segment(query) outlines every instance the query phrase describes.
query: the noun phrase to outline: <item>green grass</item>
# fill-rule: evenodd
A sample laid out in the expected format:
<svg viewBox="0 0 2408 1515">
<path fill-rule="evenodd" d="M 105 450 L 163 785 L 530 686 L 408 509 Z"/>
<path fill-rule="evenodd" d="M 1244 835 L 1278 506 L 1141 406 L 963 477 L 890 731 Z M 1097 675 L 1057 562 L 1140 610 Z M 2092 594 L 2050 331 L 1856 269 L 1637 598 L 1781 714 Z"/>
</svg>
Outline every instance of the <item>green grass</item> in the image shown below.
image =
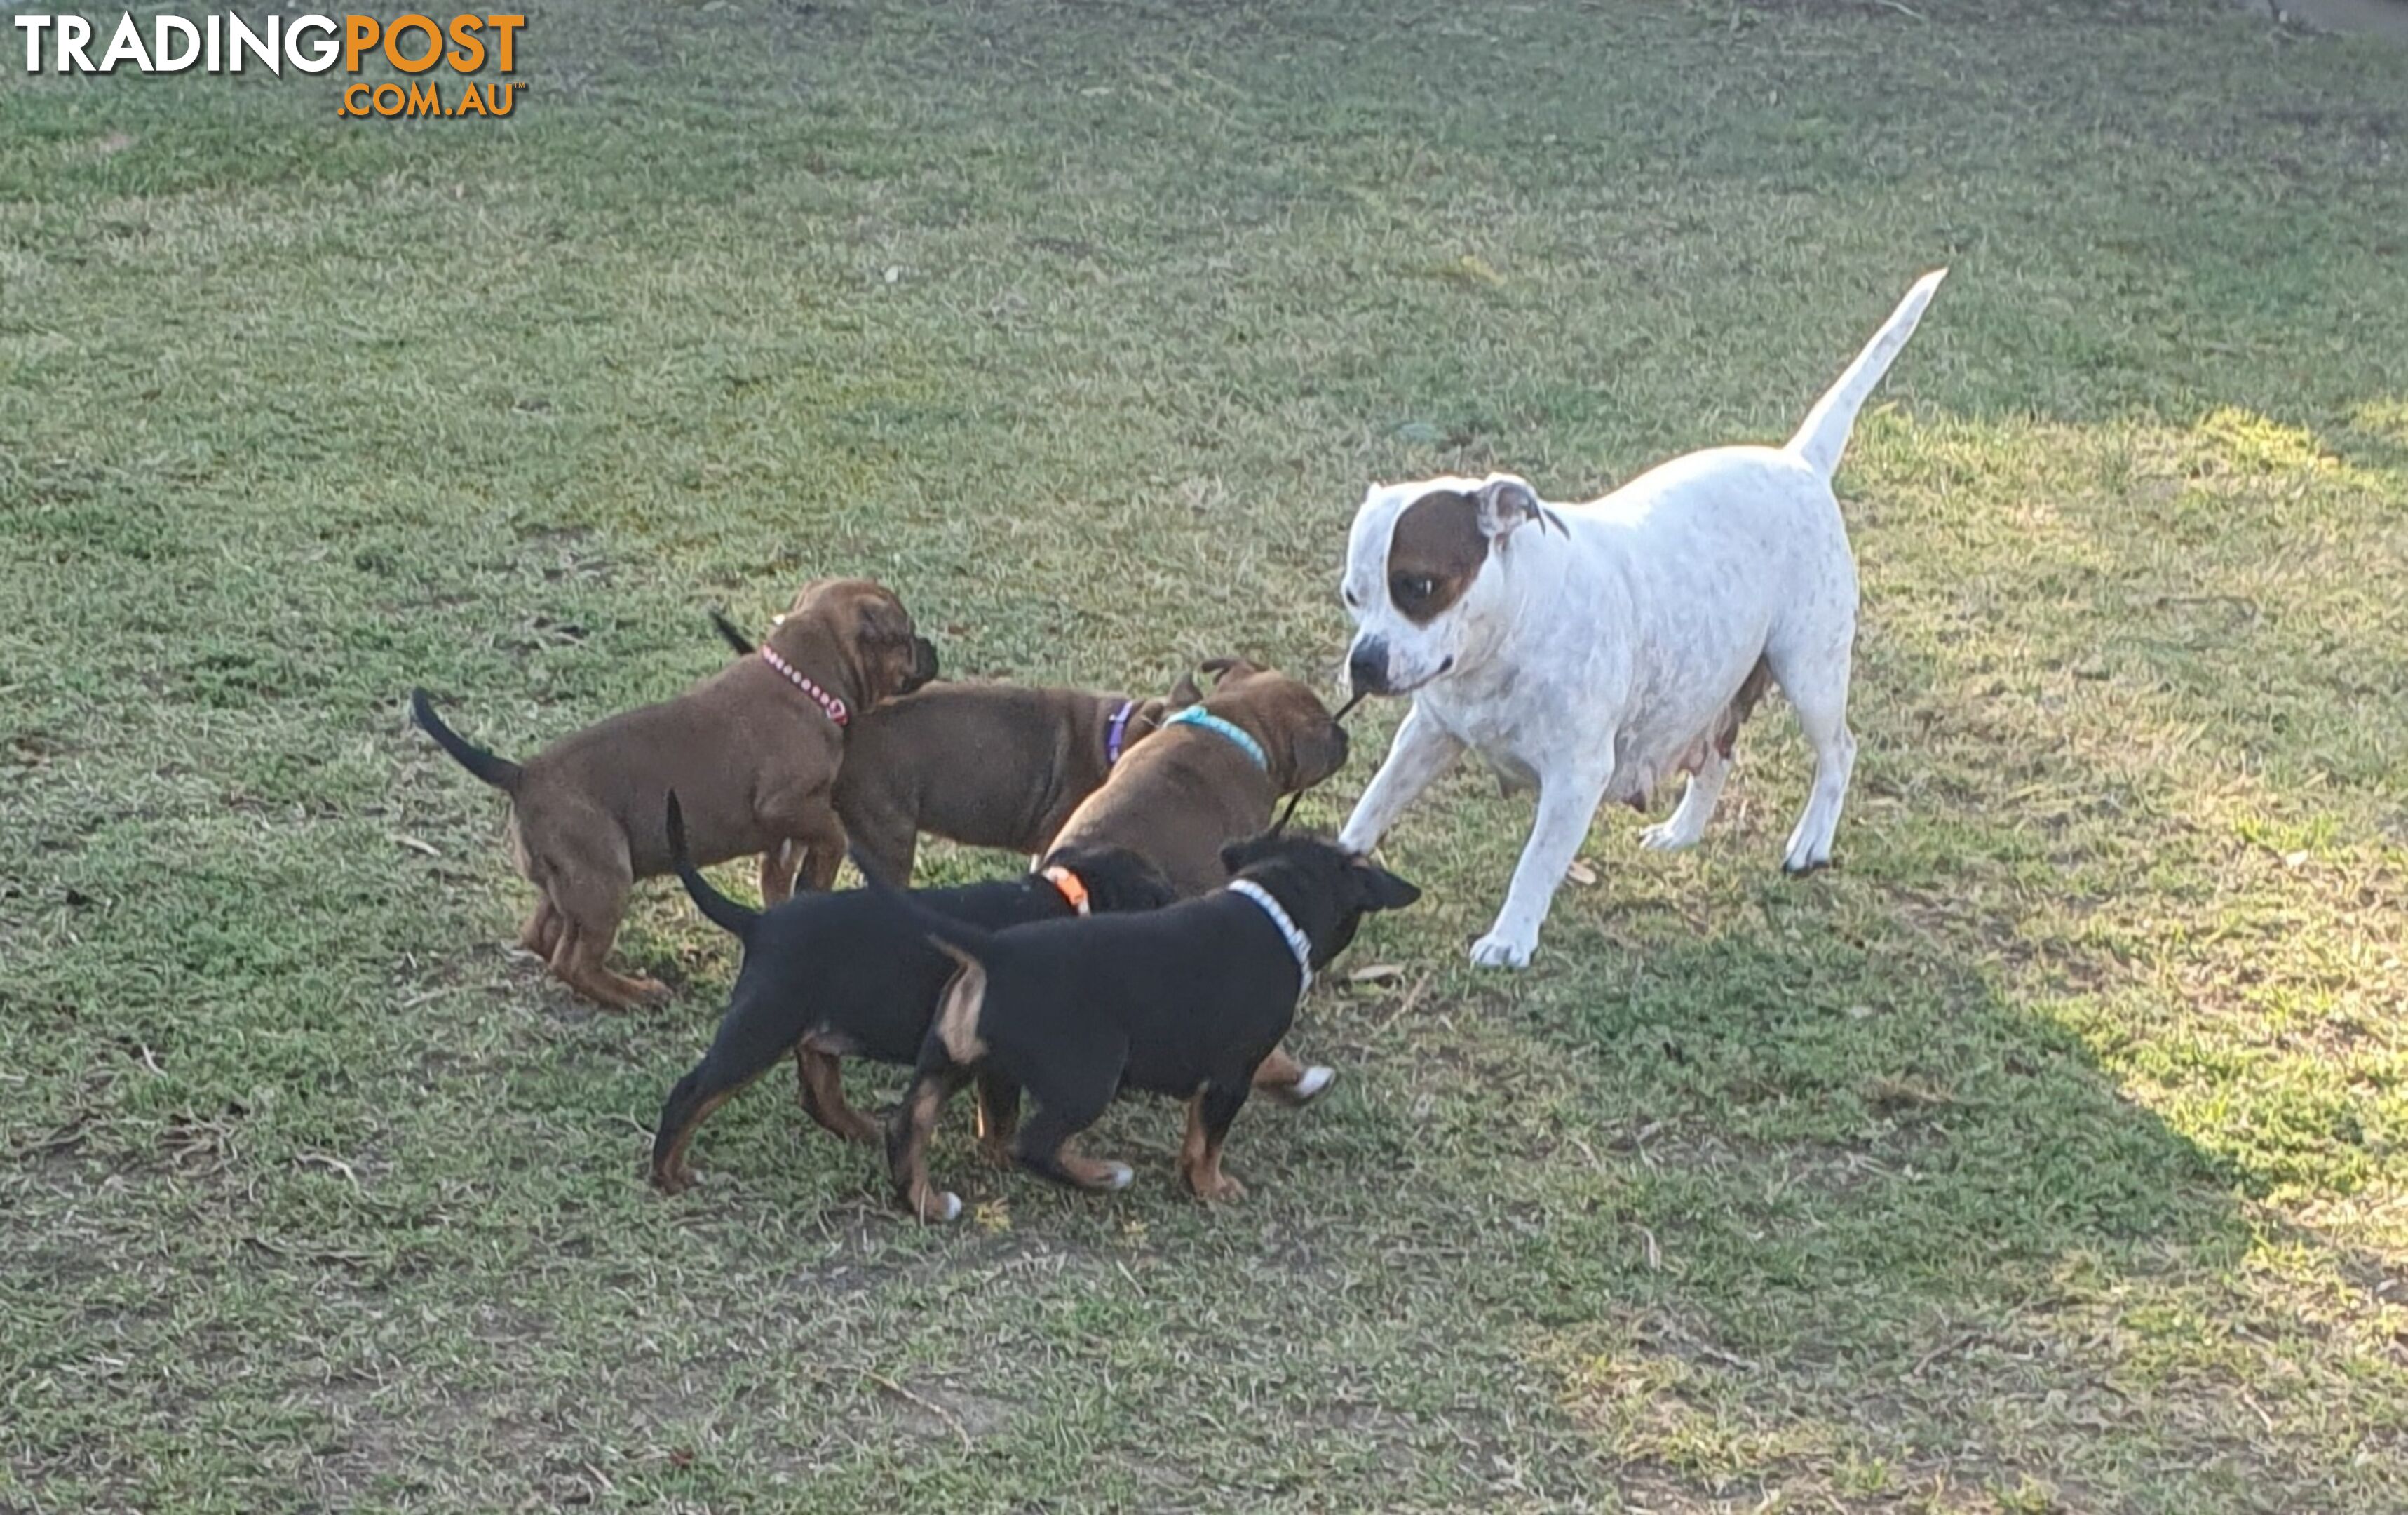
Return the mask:
<svg viewBox="0 0 2408 1515">
<path fill-rule="evenodd" d="M 835 4 L 585 6 L 538 15 L 521 41 L 531 93 L 508 123 L 338 123 L 334 80 L 0 80 L 0 1509 L 637 1508 L 2394 1511 L 2408 1504 L 2408 160 L 2398 48 L 2274 34 L 2212 3 L 1424 7 Z M 1474 974 L 1462 955 L 1496 906 L 1528 814 L 1467 772 L 1409 816 L 1389 855 L 1430 897 L 1354 948 L 1399 979 L 1316 991 L 1296 1041 L 1345 1074 L 1321 1108 L 1247 1113 L 1230 1150 L 1250 1199 L 1207 1213 L 1174 1190 L 1175 1110 L 1122 1106 L 1095 1144 L 1140 1161 L 1133 1190 L 1096 1201 L 975 1169 L 957 1118 L 937 1153 L 977 1208 L 953 1231 L 900 1222 L 865 1157 L 810 1133 L 781 1088 L 754 1090 L 705 1129 L 702 1190 L 665 1203 L 638 1176 L 658 1100 L 707 1038 L 734 956 L 669 887 L 645 891 L 623 952 L 684 988 L 660 1013 L 593 1015 L 504 948 L 524 894 L 499 850 L 496 803 L 405 727 L 400 692 L 423 682 L 512 753 L 715 667 L 708 604 L 757 622 L 813 572 L 867 570 L 898 586 L 957 672 L 1157 688 L 1197 656 L 1240 650 L 1325 677 L 1346 636 L 1333 579 L 1364 482 L 1497 462 L 1574 498 L 1685 447 L 1784 435 L 1917 272 L 1956 270 L 1860 430 L 1841 483 L 1867 585 L 1855 720 L 1865 748 L 1832 873 L 1791 883 L 1774 866 L 1807 773 L 1784 711 L 1767 708 L 1705 847 L 1667 859 L 1606 815 L 1526 976 Z M 1383 709 L 1311 819 L 1337 822 L 1398 714 Z M 952 877 L 1005 864 L 940 851 Z"/>
</svg>

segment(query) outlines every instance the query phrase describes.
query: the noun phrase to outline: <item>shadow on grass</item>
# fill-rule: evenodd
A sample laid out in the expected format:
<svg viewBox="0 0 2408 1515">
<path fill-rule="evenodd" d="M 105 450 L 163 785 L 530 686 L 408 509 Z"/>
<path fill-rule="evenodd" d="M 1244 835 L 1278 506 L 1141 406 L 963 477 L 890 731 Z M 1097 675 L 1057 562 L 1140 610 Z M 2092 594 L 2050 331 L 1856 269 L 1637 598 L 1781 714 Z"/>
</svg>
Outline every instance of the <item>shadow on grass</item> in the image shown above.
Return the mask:
<svg viewBox="0 0 2408 1515">
<path fill-rule="evenodd" d="M 1872 1500 L 2044 1487 L 2071 1508 L 2163 1508 L 2205 1496 L 2221 1508 L 2287 1508 L 2284 1494 L 2365 1477 L 2349 1443 L 2320 1440 L 2300 1418 L 2316 1400 L 2265 1399 L 2271 1322 L 2245 1273 L 2271 1223 L 2248 1203 L 2249 1176 L 2134 1103 L 2057 1017 L 2027 1005 L 1994 974 L 1965 966 L 1979 944 L 1800 944 L 1836 923 L 1820 894 L 1855 885 L 1810 884 L 1705 938 L 1651 940 L 1621 991 L 1596 996 L 1548 1032 L 1587 1065 L 1583 1090 L 1624 1116 L 1607 1162 L 1610 1201 L 1557 1216 L 1543 1258 L 1558 1297 L 1610 1303 L 1549 1325 L 1539 1351 L 1561 1372 L 1567 1406 L 1635 1497 L 1656 1479 L 1720 1498 L 1749 1491 Z M 2361 1290 L 2378 1289 L 2385 1263 L 2275 1224 Z M 1567 1144 L 1548 1160 L 1577 1163 L 1589 1155 Z"/>
</svg>

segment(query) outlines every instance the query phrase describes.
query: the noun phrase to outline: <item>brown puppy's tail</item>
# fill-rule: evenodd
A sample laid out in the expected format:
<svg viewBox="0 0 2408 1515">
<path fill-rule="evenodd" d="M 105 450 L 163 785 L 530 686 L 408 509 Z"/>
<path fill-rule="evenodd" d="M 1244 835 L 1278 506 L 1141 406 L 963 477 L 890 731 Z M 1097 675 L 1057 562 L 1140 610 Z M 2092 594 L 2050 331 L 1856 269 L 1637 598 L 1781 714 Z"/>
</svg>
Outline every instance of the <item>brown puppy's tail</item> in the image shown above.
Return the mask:
<svg viewBox="0 0 2408 1515">
<path fill-rule="evenodd" d="M 666 830 L 675 870 L 696 908 L 709 919 L 741 939 L 749 939 L 749 932 L 761 915 L 718 891 L 693 863 L 687 848 L 681 804 L 674 790 L 666 797 Z"/>
<path fill-rule="evenodd" d="M 724 641 L 740 656 L 751 656 L 756 651 L 755 644 L 735 627 L 722 612 L 714 608 L 709 613 L 711 623 Z"/>
<path fill-rule="evenodd" d="M 429 695 L 422 688 L 413 688 L 409 697 L 414 722 L 464 768 L 485 784 L 514 794 L 523 773 L 520 765 L 474 745 L 446 726 L 435 714 Z"/>
</svg>

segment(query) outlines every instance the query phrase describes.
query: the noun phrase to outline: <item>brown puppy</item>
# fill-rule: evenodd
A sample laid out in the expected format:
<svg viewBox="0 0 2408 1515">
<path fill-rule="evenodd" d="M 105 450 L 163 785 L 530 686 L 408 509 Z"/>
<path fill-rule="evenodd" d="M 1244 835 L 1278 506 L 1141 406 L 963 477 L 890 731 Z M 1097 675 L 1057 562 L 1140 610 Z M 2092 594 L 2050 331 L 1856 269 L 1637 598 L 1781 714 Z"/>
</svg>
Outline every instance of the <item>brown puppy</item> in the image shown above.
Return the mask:
<svg viewBox="0 0 2408 1515">
<path fill-rule="evenodd" d="M 412 691 L 417 723 L 471 773 L 512 797 L 509 839 L 514 863 L 540 894 L 519 939 L 570 987 L 605 1006 L 623 1009 L 667 993 L 658 982 L 618 974 L 605 965 L 633 881 L 673 870 L 663 816 L 672 788 L 683 801 L 689 852 L 702 865 L 758 852 L 763 897 L 772 904 L 790 894 L 794 873 L 781 857 L 810 857 L 811 887 L 826 888 L 846 844 L 830 796 L 853 714 L 933 678 L 936 655 L 894 593 L 869 580 L 827 578 L 805 585 L 756 656 L 735 663 L 674 699 L 618 714 L 554 743 L 521 766 L 477 748 L 442 724 L 423 690 Z"/>
<path fill-rule="evenodd" d="M 1253 742 L 1261 758 L 1208 724 L 1178 724 L 1197 714 L 1194 684 L 1182 679 L 1165 726 L 1126 758 L 1063 825 L 1053 844 L 1058 848 L 1125 847 L 1159 867 L 1182 898 L 1200 896 L 1227 883 L 1222 848 L 1267 830 L 1278 798 L 1316 786 L 1344 766 L 1348 736 L 1310 685 L 1240 658 L 1221 658 L 1201 665 L 1217 678 L 1211 693 L 1200 700 L 1200 713 L 1235 727 Z M 1283 1103 L 1299 1104 L 1317 1096 L 1334 1076 L 1332 1069 L 1301 1065 L 1283 1047 L 1274 1050 L 1254 1074 L 1254 1087 Z"/>
<path fill-rule="evenodd" d="M 947 682 L 890 700 L 860 714 L 850 730 L 833 800 L 855 859 L 898 886 L 908 886 L 921 832 L 969 845 L 1005 849 L 1031 858 L 1045 854 L 1073 810 L 1099 786 L 1138 741 L 1157 729 L 1170 702 L 1072 689 Z M 754 649 L 724 617 L 712 615 L 721 636 L 740 655 Z"/>
<path fill-rule="evenodd" d="M 1240 658 L 1217 658 L 1201 665 L 1216 680 L 1211 693 L 1200 698 L 1191 680 L 1182 680 L 1169 703 L 1175 715 L 1193 706 L 1251 737 L 1261 760 L 1236 742 L 1202 724 L 1167 724 L 1113 770 L 1103 786 L 1073 811 L 1054 840 L 1056 846 L 1122 846 L 1136 851 L 1161 869 L 1182 898 L 1206 893 L 1226 883 L 1221 847 L 1266 830 L 1277 799 L 1321 783 L 1344 766 L 1348 736 L 1321 700 L 1302 682 Z"/>
<path fill-rule="evenodd" d="M 975 846 L 1005 848 L 1030 858 L 1047 853 L 1070 815 L 1162 720 L 1168 701 L 1066 689 L 945 682 L 887 703 L 867 714 L 853 729 L 834 790 L 834 804 L 857 859 L 897 886 L 909 884 L 920 832 Z"/>
</svg>

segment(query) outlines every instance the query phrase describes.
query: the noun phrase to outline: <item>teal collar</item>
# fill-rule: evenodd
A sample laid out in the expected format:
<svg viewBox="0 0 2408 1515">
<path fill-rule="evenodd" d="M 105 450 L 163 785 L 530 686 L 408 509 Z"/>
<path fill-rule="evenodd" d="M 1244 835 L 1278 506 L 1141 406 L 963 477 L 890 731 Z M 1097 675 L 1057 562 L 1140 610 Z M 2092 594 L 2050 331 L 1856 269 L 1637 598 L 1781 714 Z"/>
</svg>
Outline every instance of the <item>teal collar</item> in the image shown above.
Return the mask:
<svg viewBox="0 0 2408 1515">
<path fill-rule="evenodd" d="M 1234 723 L 1205 711 L 1201 705 L 1190 705 L 1172 713 L 1162 723 L 1164 728 L 1180 725 L 1191 725 L 1211 731 L 1235 745 L 1246 755 L 1257 769 L 1268 772 L 1268 765 L 1265 753 L 1256 739 Z"/>
</svg>

